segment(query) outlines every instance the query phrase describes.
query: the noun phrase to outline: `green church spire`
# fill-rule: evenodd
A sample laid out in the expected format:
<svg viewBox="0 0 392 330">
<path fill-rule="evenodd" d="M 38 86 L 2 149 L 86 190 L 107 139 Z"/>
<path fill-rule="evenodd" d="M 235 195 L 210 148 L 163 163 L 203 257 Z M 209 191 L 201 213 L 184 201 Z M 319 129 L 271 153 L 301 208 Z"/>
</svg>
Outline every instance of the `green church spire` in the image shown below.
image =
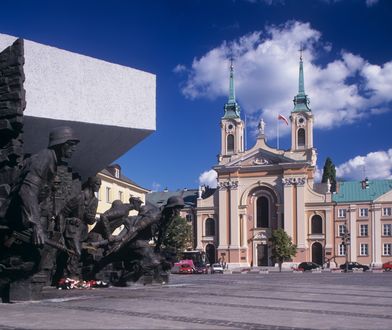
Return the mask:
<svg viewBox="0 0 392 330">
<path fill-rule="evenodd" d="M 294 101 L 294 109 L 291 111 L 293 112 L 312 111 L 309 107 L 309 105 L 310 101 L 308 97 L 305 93 L 304 82 L 304 72 L 303 67 L 302 52 L 303 50 L 301 46 L 300 53 L 299 74 L 299 80 L 298 93 L 294 98 L 293 103 Z"/>
<path fill-rule="evenodd" d="M 229 95 L 228 102 L 225 104 L 224 109 L 225 113 L 223 118 L 240 118 L 240 108 L 235 98 L 235 94 L 234 73 L 234 68 L 233 61 L 231 58 L 230 68 L 229 89 Z"/>
<path fill-rule="evenodd" d="M 235 99 L 235 95 L 234 78 L 234 70 L 233 61 L 231 58 L 230 69 L 230 77 L 229 92 L 229 96 L 228 103 L 236 103 Z"/>
</svg>

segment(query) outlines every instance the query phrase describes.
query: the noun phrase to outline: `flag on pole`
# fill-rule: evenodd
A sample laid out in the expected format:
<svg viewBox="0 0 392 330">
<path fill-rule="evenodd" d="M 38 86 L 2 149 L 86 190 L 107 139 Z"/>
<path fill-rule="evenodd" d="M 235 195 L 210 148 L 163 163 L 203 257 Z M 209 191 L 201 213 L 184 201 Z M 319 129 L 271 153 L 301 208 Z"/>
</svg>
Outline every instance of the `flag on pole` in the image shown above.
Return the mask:
<svg viewBox="0 0 392 330">
<path fill-rule="evenodd" d="M 287 124 L 285 125 L 289 125 L 289 123 L 286 117 L 281 114 L 278 115 L 278 120 L 282 120 Z"/>
</svg>

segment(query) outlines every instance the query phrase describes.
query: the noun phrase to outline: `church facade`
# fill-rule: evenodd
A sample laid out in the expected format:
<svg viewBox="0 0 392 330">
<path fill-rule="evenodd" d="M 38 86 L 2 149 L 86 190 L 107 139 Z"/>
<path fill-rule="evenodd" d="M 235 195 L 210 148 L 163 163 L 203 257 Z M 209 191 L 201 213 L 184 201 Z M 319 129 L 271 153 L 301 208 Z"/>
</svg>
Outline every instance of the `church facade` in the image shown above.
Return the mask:
<svg viewBox="0 0 392 330">
<path fill-rule="evenodd" d="M 290 264 L 294 264 L 304 261 L 313 261 L 321 265 L 325 263 L 342 264 L 347 259 L 377 266 L 391 258 L 392 234 L 392 180 L 366 181 L 367 186 L 362 182 L 345 182 L 337 185 L 338 193 L 330 193 L 330 184 L 315 184 L 314 179 L 317 157 L 313 142 L 313 114 L 309 106 L 309 99 L 305 92 L 303 62 L 301 57 L 299 65 L 299 84 L 298 93 L 294 98 L 294 107 L 289 118 L 291 127 L 291 146 L 289 150 L 283 150 L 270 147 L 266 142 L 265 125 L 261 119 L 256 144 L 249 150 L 244 149 L 244 123 L 240 116 L 240 109 L 235 97 L 233 64 L 230 69 L 230 79 L 229 98 L 224 107 L 224 115 L 220 121 L 221 137 L 221 147 L 217 165 L 213 167 L 217 174 L 218 187 L 215 193 L 205 198 L 199 193 L 196 210 L 196 248 L 206 252 L 211 262 L 220 261 L 232 267 L 271 266 L 275 265 L 269 240 L 274 229 L 283 228 L 297 247 L 297 253 Z M 344 242 L 342 238 L 346 231 L 350 232 L 352 240 Z"/>
</svg>

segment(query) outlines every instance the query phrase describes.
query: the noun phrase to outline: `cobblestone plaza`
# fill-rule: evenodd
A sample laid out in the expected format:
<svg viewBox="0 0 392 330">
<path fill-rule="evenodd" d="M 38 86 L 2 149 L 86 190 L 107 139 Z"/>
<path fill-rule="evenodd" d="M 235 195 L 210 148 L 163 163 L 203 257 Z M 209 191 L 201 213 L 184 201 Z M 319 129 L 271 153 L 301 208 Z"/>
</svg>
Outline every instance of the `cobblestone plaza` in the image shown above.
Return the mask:
<svg viewBox="0 0 392 330">
<path fill-rule="evenodd" d="M 390 289 L 392 284 L 392 277 L 390 273 L 297 273 L 287 272 L 279 273 L 271 272 L 267 274 L 256 274 L 172 275 L 168 285 L 136 285 L 124 288 L 115 288 L 61 291 L 51 288 L 45 289 L 45 297 L 42 301 L 13 303 L 0 305 L 0 329 L 242 329 L 293 329 L 297 328 L 328 329 L 390 329 L 392 322 L 392 293 Z"/>
</svg>

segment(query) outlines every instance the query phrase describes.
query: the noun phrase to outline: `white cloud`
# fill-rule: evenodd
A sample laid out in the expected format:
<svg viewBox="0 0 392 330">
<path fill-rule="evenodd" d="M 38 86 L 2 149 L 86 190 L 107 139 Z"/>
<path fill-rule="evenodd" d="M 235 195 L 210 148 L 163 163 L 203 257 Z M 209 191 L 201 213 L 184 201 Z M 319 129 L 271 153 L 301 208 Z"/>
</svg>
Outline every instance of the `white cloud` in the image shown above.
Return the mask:
<svg viewBox="0 0 392 330">
<path fill-rule="evenodd" d="M 173 70 L 174 73 L 179 74 L 186 72 L 187 70 L 186 66 L 181 64 L 178 64 Z"/>
<path fill-rule="evenodd" d="M 321 183 L 323 172 L 322 174 L 322 170 L 316 165 L 315 173 L 314 177 L 314 181 L 319 183 L 320 181 Z"/>
<path fill-rule="evenodd" d="M 366 4 L 369 8 L 370 7 L 378 3 L 380 1 L 378 0 L 366 0 Z"/>
<path fill-rule="evenodd" d="M 392 101 L 392 60 L 381 66 L 371 64 L 362 57 L 343 50 L 336 59 L 324 66 L 316 64 L 322 53 L 331 51 L 331 43 L 321 41 L 321 33 L 311 27 L 309 23 L 290 21 L 280 26 L 268 26 L 262 31 L 256 31 L 233 41 L 225 42 L 200 57 L 194 59 L 182 89 L 183 94 L 190 99 L 201 98 L 214 98 L 228 95 L 229 58 L 233 56 L 235 60 L 235 80 L 237 100 L 248 116 L 249 127 L 256 127 L 261 116 L 267 124 L 266 130 L 269 137 L 275 136 L 277 114 L 281 113 L 288 117 L 293 106 L 292 100 L 298 89 L 298 50 L 301 45 L 305 46 L 304 54 L 305 88 L 311 99 L 311 108 L 315 115 L 315 127 L 327 129 L 340 125 L 353 123 L 369 115 L 371 111 L 375 114 L 385 112 Z M 282 135 L 289 132 L 289 128 L 282 127 Z"/>
<path fill-rule="evenodd" d="M 350 179 L 362 179 L 366 176 L 370 179 L 392 179 L 392 148 L 387 151 L 380 151 L 368 153 L 366 156 L 357 156 L 342 164 L 336 167 L 336 171 L 337 177 L 341 178 Z"/>
<path fill-rule="evenodd" d="M 217 172 L 214 170 L 210 170 L 202 173 L 199 177 L 199 184 L 202 185 L 208 186 L 211 188 L 216 188 L 217 186 Z"/>
</svg>

